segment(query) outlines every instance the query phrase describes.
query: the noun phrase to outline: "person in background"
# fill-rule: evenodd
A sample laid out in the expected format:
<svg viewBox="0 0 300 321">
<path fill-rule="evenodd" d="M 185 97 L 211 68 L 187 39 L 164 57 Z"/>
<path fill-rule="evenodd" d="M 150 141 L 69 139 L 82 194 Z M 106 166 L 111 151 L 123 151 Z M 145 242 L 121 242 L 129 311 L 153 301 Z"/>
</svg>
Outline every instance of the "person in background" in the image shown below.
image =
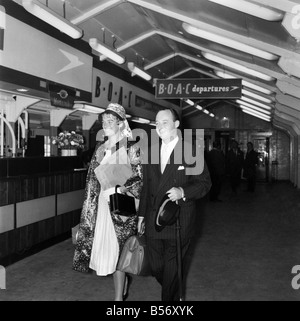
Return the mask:
<svg viewBox="0 0 300 321">
<path fill-rule="evenodd" d="M 139 148 L 135 146 L 133 141 L 128 141 L 128 137 L 131 137 L 131 132 L 126 117 L 125 110 L 120 104 L 110 104 L 102 115 L 102 123 L 104 132 L 107 139 L 97 144 L 89 166 L 86 183 L 85 195 L 79 227 L 73 263 L 73 267 L 74 271 L 87 272 L 94 270 L 98 276 L 102 276 L 113 275 L 115 290 L 115 301 L 121 301 L 128 295 L 129 278 L 122 272 L 117 270 L 117 264 L 124 245 L 126 241 L 130 236 L 135 235 L 137 231 L 138 219 L 137 214 L 129 217 L 111 213 L 109 206 L 109 196 L 115 192 L 115 185 L 121 185 L 120 192 L 129 192 L 139 200 L 142 183 L 142 171 Z M 119 170 L 119 175 L 112 175 L 107 178 L 108 173 L 113 173 L 117 166 L 124 163 L 118 164 L 117 156 L 122 155 L 131 162 L 125 167 L 120 167 L 124 170 Z M 128 174 L 125 175 L 125 168 Z"/>
<path fill-rule="evenodd" d="M 236 194 L 241 181 L 241 175 L 243 167 L 244 159 L 244 154 L 240 149 L 238 146 L 238 142 L 234 139 L 231 143 L 231 148 L 228 152 L 226 160 L 226 163 L 227 171 L 230 177 L 231 188 L 233 193 Z"/>
<path fill-rule="evenodd" d="M 225 173 L 225 158 L 224 154 L 221 149 L 221 145 L 219 141 L 215 141 L 214 143 L 213 141 L 213 146 L 212 150 L 208 152 L 207 159 L 207 163 L 209 170 L 211 178 L 212 183 L 212 187 L 210 191 L 210 200 L 213 202 L 220 202 L 222 201 L 218 198 L 221 192 L 222 184 L 224 179 Z"/>
<path fill-rule="evenodd" d="M 139 215 L 145 219 L 145 232 L 150 265 L 154 276 L 162 287 L 162 291 L 161 295 L 162 301 L 180 301 L 180 296 L 177 259 L 176 234 L 176 230 L 175 225 L 167 226 L 159 232 L 155 227 L 156 213 L 163 198 L 167 194 L 169 199 L 173 202 L 177 202 L 180 207 L 180 212 L 179 216 L 181 227 L 181 246 L 183 274 L 185 274 L 187 254 L 193 235 L 196 229 L 195 219 L 197 212 L 195 200 L 203 197 L 209 192 L 211 185 L 210 176 L 205 163 L 202 173 L 191 175 L 186 173 L 189 162 L 184 162 L 180 157 L 180 163 L 176 162 L 174 155 L 178 155 L 180 151 L 184 150 L 180 141 L 177 130 L 180 124 L 179 118 L 176 112 L 171 109 L 159 111 L 156 116 L 156 132 L 162 141 L 160 146 L 159 144 L 155 145 L 151 151 L 156 151 L 159 156 L 159 164 L 154 164 L 148 161 L 148 164 L 143 164 L 143 178 L 144 182 L 141 195 L 139 211 Z M 195 166 L 194 162 L 191 166 Z"/>
<path fill-rule="evenodd" d="M 247 180 L 247 191 L 252 192 L 256 191 L 255 190 L 256 180 L 256 167 L 258 164 L 258 153 L 254 150 L 252 142 L 248 142 L 247 145 L 247 151 L 244 163 L 244 170 L 243 174 L 244 176 Z"/>
</svg>

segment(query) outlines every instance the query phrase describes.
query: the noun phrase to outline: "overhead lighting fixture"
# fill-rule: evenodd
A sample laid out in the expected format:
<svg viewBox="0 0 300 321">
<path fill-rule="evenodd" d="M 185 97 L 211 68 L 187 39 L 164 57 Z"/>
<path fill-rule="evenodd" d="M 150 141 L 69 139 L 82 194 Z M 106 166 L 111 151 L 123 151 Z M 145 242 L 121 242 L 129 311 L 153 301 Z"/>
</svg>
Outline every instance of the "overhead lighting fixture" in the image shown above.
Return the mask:
<svg viewBox="0 0 300 321">
<path fill-rule="evenodd" d="M 235 101 L 240 105 L 243 105 L 251 108 L 255 107 L 257 108 L 261 108 L 267 110 L 272 110 L 272 107 L 268 106 L 266 106 L 267 108 L 262 107 L 258 107 L 256 104 L 256 106 L 252 104 L 248 103 L 245 101 L 239 99 Z"/>
<path fill-rule="evenodd" d="M 133 117 L 132 116 L 131 121 L 144 124 L 150 124 L 150 120 L 145 119 L 143 118 L 137 117 Z"/>
<path fill-rule="evenodd" d="M 132 76 L 137 75 L 146 80 L 149 81 L 153 78 L 152 77 L 151 75 L 147 73 L 143 70 L 138 67 L 132 62 L 128 62 L 128 69 L 131 71 L 132 75 Z"/>
<path fill-rule="evenodd" d="M 150 121 L 149 125 L 154 126 L 152 127 L 156 127 L 156 122 L 154 121 Z"/>
<path fill-rule="evenodd" d="M 62 17 L 55 12 L 50 9 L 36 0 L 22 0 L 22 6 L 30 13 L 49 24 L 55 28 L 66 34 L 74 39 L 80 39 L 83 35 L 83 31 L 66 19 Z"/>
<path fill-rule="evenodd" d="M 78 103 L 74 103 L 73 107 L 74 111 L 81 111 L 90 113 L 99 114 L 103 113 L 105 110 L 106 109 L 102 108 L 86 103 L 82 102 L 76 102 Z"/>
<path fill-rule="evenodd" d="M 247 105 L 247 106 L 244 104 L 240 104 L 240 107 L 243 108 L 247 110 L 259 112 L 263 114 L 270 115 L 271 115 L 271 112 L 260 108 L 255 106 Z"/>
<path fill-rule="evenodd" d="M 186 99 L 185 102 L 191 106 L 194 106 L 195 104 L 192 100 L 188 99 Z"/>
<path fill-rule="evenodd" d="M 209 116 L 213 118 L 214 117 L 216 116 L 212 113 L 210 113 Z"/>
<path fill-rule="evenodd" d="M 278 59 L 278 56 L 268 52 L 253 47 L 243 43 L 239 41 L 224 37 L 211 32 L 200 29 L 199 28 L 183 22 L 183 24 L 182 25 L 186 32 L 195 36 L 211 41 L 215 42 L 228 47 L 259 57 L 263 59 L 270 60 L 274 60 Z"/>
<path fill-rule="evenodd" d="M 258 114 L 259 113 L 252 112 L 245 110 L 241 110 L 245 113 L 250 115 L 261 119 L 265 121 L 269 122 L 271 121 L 271 117 L 266 116 Z"/>
<path fill-rule="evenodd" d="M 248 81 L 244 80 L 242 80 L 242 85 L 244 86 L 252 89 L 263 93 L 267 95 L 269 95 L 273 94 L 273 91 L 267 89 L 260 86 L 254 84 Z M 229 79 L 234 78 L 238 78 L 228 73 L 226 73 L 222 71 L 216 71 L 215 69 L 215 74 L 221 78 Z"/>
<path fill-rule="evenodd" d="M 239 0 L 210 0 L 208 1 L 213 2 L 230 8 L 236 10 L 243 12 L 247 14 L 252 15 L 265 20 L 272 21 L 280 21 L 282 20 L 284 16 L 283 12 L 258 4 L 247 2 L 249 1 Z"/>
<path fill-rule="evenodd" d="M 267 81 L 272 81 L 276 79 L 266 74 L 265 74 L 246 67 L 228 60 L 215 55 L 210 53 L 202 52 L 203 56 L 207 59 L 223 65 L 227 66 L 240 72 L 242 72 Z"/>
<path fill-rule="evenodd" d="M 121 55 L 117 53 L 111 49 L 107 46 L 102 43 L 99 43 L 97 39 L 95 38 L 90 38 L 89 40 L 89 44 L 91 47 L 93 49 L 99 53 L 110 59 L 119 64 L 121 64 L 125 63 L 125 58 Z"/>
<path fill-rule="evenodd" d="M 245 101 L 251 104 L 253 104 L 257 106 L 261 107 L 268 110 L 272 109 L 272 107 L 268 105 L 263 104 L 259 102 L 257 102 L 257 101 L 244 96 L 242 96 L 241 99 L 243 101 Z"/>
<path fill-rule="evenodd" d="M 242 92 L 243 94 L 259 100 L 266 103 L 272 104 L 274 102 L 271 99 L 263 97 L 263 96 L 256 94 L 248 90 L 244 89 L 242 89 Z"/>
<path fill-rule="evenodd" d="M 19 91 L 17 92 L 22 92 L 22 93 L 30 91 L 29 90 L 24 88 L 20 88 L 15 90 Z"/>
<path fill-rule="evenodd" d="M 209 114 L 211 113 L 207 110 L 205 109 L 204 108 L 203 112 L 208 115 Z"/>
<path fill-rule="evenodd" d="M 194 106 L 197 107 L 195 108 L 201 111 L 204 110 L 202 109 L 204 108 L 199 105 Z"/>
</svg>

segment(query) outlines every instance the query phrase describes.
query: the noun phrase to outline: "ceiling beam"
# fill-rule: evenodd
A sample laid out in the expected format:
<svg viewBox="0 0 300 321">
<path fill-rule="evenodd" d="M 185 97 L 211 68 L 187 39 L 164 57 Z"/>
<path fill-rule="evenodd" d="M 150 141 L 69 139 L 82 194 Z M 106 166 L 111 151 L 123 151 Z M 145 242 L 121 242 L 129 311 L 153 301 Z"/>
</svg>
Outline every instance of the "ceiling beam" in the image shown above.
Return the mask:
<svg viewBox="0 0 300 321">
<path fill-rule="evenodd" d="M 93 18 L 101 13 L 102 13 L 124 2 L 123 0 L 109 0 L 104 3 L 98 4 L 94 6 L 83 12 L 71 20 L 71 23 L 78 25 L 88 20 Z"/>
<path fill-rule="evenodd" d="M 187 16 L 185 12 L 178 10 L 175 11 L 169 8 L 166 8 L 166 5 L 162 6 L 157 4 L 153 4 L 147 1 L 141 0 L 125 0 L 128 2 L 158 13 L 180 21 L 185 22 L 199 28 L 216 34 L 222 36 L 232 39 L 245 44 L 250 45 L 258 49 L 264 50 L 274 54 L 278 56 L 290 56 L 291 52 L 288 49 L 278 46 L 246 36 L 233 32 L 226 30 L 223 28 L 200 21 L 198 17 Z M 300 54 L 293 51 L 293 59 L 300 60 Z M 283 2 L 282 0 L 279 1 Z"/>
</svg>

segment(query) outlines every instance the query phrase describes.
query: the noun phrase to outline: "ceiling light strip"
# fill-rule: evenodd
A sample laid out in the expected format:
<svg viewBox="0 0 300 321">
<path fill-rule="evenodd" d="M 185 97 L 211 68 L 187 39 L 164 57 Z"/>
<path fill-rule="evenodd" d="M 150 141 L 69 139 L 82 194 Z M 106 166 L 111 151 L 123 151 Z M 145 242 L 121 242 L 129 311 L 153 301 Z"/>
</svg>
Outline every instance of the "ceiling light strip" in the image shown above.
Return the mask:
<svg viewBox="0 0 300 321">
<path fill-rule="evenodd" d="M 253 104 L 257 106 L 261 107 L 268 110 L 272 109 L 272 107 L 268 105 L 266 105 L 250 98 L 243 96 L 241 98 L 242 101 L 245 101 L 251 104 Z"/>
<path fill-rule="evenodd" d="M 125 63 L 125 58 L 121 55 L 110 49 L 110 48 L 103 44 L 99 42 L 98 41 L 96 38 L 92 38 L 90 39 L 89 40 L 89 44 L 91 47 L 93 49 L 99 53 L 105 56 L 110 59 L 119 64 L 121 64 Z"/>
<path fill-rule="evenodd" d="M 188 33 L 193 35 L 210 41 L 215 42 L 224 46 L 238 50 L 267 60 L 277 60 L 278 56 L 265 51 L 260 49 L 255 48 L 239 41 L 228 38 L 196 27 L 191 25 L 184 22 L 182 25 L 184 30 Z"/>
<path fill-rule="evenodd" d="M 74 39 L 80 39 L 83 35 L 83 31 L 66 19 L 62 17 L 55 12 L 50 9 L 46 6 L 35 0 L 22 0 L 22 6 L 30 13 L 40 19 L 44 21 L 55 28 L 66 34 Z"/>
<path fill-rule="evenodd" d="M 239 99 L 235 101 L 239 104 L 242 104 L 251 108 L 253 106 L 262 108 L 266 110 L 272 110 L 272 108 L 273 107 L 264 105 L 265 107 L 260 106 L 256 105 L 256 106 L 250 103 L 240 99 Z"/>
<path fill-rule="evenodd" d="M 271 104 L 274 102 L 271 99 L 263 97 L 263 96 L 257 94 L 245 89 L 242 89 L 242 94 L 246 95 L 259 100 L 265 103 Z"/>
<path fill-rule="evenodd" d="M 274 92 L 265 88 L 254 84 L 250 82 L 243 79 L 242 82 L 243 86 L 247 87 L 254 90 L 261 92 L 267 95 L 270 95 L 274 93 Z M 229 73 L 222 71 L 215 70 L 215 73 L 218 77 L 228 79 L 235 78 L 239 78 Z"/>
<path fill-rule="evenodd" d="M 247 114 L 248 114 L 257 118 L 259 118 L 265 121 L 270 122 L 271 120 L 271 118 L 260 116 L 251 112 L 249 112 L 245 110 L 242 111 Z"/>
<path fill-rule="evenodd" d="M 247 110 L 251 110 L 259 112 L 266 115 L 271 115 L 271 112 L 269 111 L 264 110 L 254 106 L 250 107 L 243 104 L 240 104 L 240 107 L 245 109 Z"/>
<path fill-rule="evenodd" d="M 143 70 L 136 66 L 135 65 L 133 62 L 129 62 L 128 65 L 128 69 L 132 72 L 132 76 L 137 75 L 146 80 L 149 81 L 153 78 L 152 77 L 151 75 L 147 73 Z"/>
<path fill-rule="evenodd" d="M 208 0 L 211 2 L 236 10 L 243 12 L 250 15 L 255 16 L 262 19 L 270 21 L 280 21 L 282 20 L 284 16 L 283 12 L 264 6 L 260 4 L 251 3 L 247 1 L 241 0 Z"/>
<path fill-rule="evenodd" d="M 257 71 L 246 67 L 228 60 L 220 57 L 213 54 L 207 53 L 208 52 L 203 52 L 203 56 L 207 59 L 223 65 L 227 66 L 236 70 L 240 72 L 246 73 L 258 78 L 268 81 L 272 81 L 276 79 L 272 77 L 263 73 Z"/>
</svg>

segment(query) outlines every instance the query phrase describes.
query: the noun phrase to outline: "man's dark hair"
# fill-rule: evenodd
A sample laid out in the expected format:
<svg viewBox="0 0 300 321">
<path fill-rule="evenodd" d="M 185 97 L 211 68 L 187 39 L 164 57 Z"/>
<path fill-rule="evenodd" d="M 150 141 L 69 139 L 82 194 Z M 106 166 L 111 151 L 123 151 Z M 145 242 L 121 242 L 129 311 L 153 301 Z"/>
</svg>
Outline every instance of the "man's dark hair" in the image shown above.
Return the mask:
<svg viewBox="0 0 300 321">
<path fill-rule="evenodd" d="M 166 108 L 159 110 L 162 111 L 166 111 L 164 110 L 169 111 L 170 111 L 173 116 L 173 121 L 176 122 L 174 121 L 179 121 L 181 123 L 179 116 L 176 110 L 172 108 Z"/>
</svg>

